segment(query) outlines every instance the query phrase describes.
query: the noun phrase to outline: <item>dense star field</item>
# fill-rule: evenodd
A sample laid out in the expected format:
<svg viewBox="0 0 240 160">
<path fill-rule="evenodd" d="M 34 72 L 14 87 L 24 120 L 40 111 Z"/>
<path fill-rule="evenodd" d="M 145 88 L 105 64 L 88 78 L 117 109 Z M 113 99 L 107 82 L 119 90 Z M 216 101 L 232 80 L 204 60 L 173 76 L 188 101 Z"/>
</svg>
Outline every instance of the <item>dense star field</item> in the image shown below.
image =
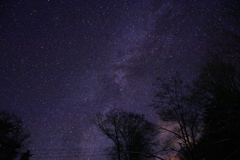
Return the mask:
<svg viewBox="0 0 240 160">
<path fill-rule="evenodd" d="M 104 147 L 108 146 L 108 141 L 90 121 L 98 111 L 105 112 L 113 108 L 145 114 L 147 119 L 155 122 L 158 118 L 153 108 L 148 107 L 153 97 L 154 89 L 153 85 L 157 77 L 165 77 L 180 70 L 186 80 L 192 80 L 196 75 L 211 42 L 214 37 L 210 37 L 209 29 L 212 24 L 219 22 L 218 16 L 222 13 L 221 6 L 224 1 L 216 0 L 183 0 L 177 1 L 169 0 L 63 0 L 3 0 L 0 5 L 0 33 L 1 37 L 0 50 L 1 61 L 0 66 L 0 108 L 13 113 L 22 118 L 26 130 L 30 132 L 30 149 L 33 155 L 32 159 L 58 159 L 65 156 L 69 159 L 96 160 L 105 159 Z"/>
</svg>

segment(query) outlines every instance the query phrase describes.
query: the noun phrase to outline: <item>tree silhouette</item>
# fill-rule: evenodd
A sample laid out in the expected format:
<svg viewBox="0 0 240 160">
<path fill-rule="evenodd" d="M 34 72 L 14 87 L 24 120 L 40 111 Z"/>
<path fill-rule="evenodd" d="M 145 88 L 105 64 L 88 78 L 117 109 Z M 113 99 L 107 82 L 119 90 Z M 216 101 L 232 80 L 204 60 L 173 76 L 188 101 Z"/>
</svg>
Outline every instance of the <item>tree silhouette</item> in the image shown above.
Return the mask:
<svg viewBox="0 0 240 160">
<path fill-rule="evenodd" d="M 113 110 L 106 114 L 97 113 L 95 121 L 94 119 L 94 123 L 102 132 L 102 133 L 112 140 L 114 144 L 111 148 L 109 154 L 110 159 L 119 160 L 136 160 L 136 159 L 140 160 L 155 159 L 155 158 L 162 159 L 155 154 L 155 148 L 157 144 L 156 136 L 158 135 L 158 132 L 154 125 L 145 119 L 143 115 L 142 115 L 120 111 Z"/>
<path fill-rule="evenodd" d="M 240 158 L 240 116 L 240 73 L 238 68 L 234 64 L 228 63 L 214 57 L 203 69 L 198 79 L 195 83 L 196 87 L 198 96 L 202 99 L 201 102 L 205 112 L 204 115 L 204 135 L 201 139 L 203 147 L 206 159 L 225 159 L 228 157 L 232 159 L 236 159 Z"/>
<path fill-rule="evenodd" d="M 166 131 L 171 135 L 168 141 L 167 146 L 163 146 L 166 150 L 171 151 L 178 152 L 178 155 L 183 159 L 196 160 L 201 158 L 196 148 L 197 143 L 202 131 L 202 111 L 199 107 L 191 98 L 191 91 L 189 87 L 184 83 L 181 77 L 180 73 L 177 72 L 177 74 L 166 80 L 161 79 L 159 78 L 157 79 L 155 96 L 154 100 L 153 105 L 157 110 L 157 114 L 159 115 L 160 119 L 171 124 L 169 128 L 164 125 L 159 126 L 159 130 Z"/>
<path fill-rule="evenodd" d="M 218 22 L 211 26 L 211 37 L 214 37 L 214 47 L 210 48 L 208 60 L 202 69 L 195 83 L 196 90 L 195 92 L 204 110 L 204 133 L 198 145 L 206 160 L 236 159 L 240 159 L 240 82 L 240 31 L 239 27 L 240 19 L 240 12 L 239 10 L 240 0 L 230 0 L 223 3 L 221 10 L 222 10 L 221 15 L 217 18 Z"/>
<path fill-rule="evenodd" d="M 13 160 L 19 156 L 23 154 L 23 148 L 27 139 L 29 136 L 28 134 L 24 133 L 22 125 L 22 122 L 16 115 L 7 113 L 7 112 L 1 110 L 0 113 L 0 160 Z"/>
</svg>

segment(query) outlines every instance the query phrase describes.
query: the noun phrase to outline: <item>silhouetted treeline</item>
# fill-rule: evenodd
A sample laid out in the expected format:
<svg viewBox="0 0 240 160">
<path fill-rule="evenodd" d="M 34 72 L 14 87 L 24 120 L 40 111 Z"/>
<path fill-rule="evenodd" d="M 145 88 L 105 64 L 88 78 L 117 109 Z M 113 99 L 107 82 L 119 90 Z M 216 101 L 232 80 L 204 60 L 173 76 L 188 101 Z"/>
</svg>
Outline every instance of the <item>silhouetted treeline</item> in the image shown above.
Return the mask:
<svg viewBox="0 0 240 160">
<path fill-rule="evenodd" d="M 237 63 L 228 61 L 214 55 L 209 60 L 202 69 L 197 79 L 190 86 L 185 83 L 179 72 L 171 77 L 165 79 L 159 78 L 155 84 L 156 90 L 154 100 L 152 106 L 156 108 L 156 112 L 159 116 L 162 123 L 155 125 L 149 122 L 141 115 L 121 111 L 121 112 L 112 111 L 106 114 L 97 114 L 96 118 L 94 122 L 106 136 L 112 140 L 115 144 L 110 148 L 109 159 L 127 160 L 142 159 L 167 159 L 167 155 L 175 155 L 182 160 L 223 160 L 228 159 L 235 160 L 240 159 L 240 80 L 240 71 Z M 158 136 L 159 143 L 156 142 Z M 163 137 L 163 133 L 167 133 Z"/>
<path fill-rule="evenodd" d="M 204 131 L 199 141 L 198 148 L 205 159 L 210 160 L 231 160 L 240 159 L 240 30 L 239 26 L 240 22 L 240 10 L 239 12 L 240 1 L 231 0 L 223 5 L 222 11 L 222 22 L 215 26 L 213 35 L 217 37 L 222 37 L 209 51 L 210 56 L 208 61 L 202 69 L 198 78 L 195 82 L 195 90 L 196 96 L 200 97 L 200 101 L 204 110 L 203 123 L 204 121 Z"/>
<path fill-rule="evenodd" d="M 162 123 L 155 125 L 160 134 L 158 135 L 159 140 L 158 147 L 155 147 L 151 155 L 156 155 L 155 158 L 162 159 L 168 159 L 168 155 L 175 155 L 182 160 L 240 160 L 240 30 L 239 26 L 240 22 L 240 12 L 239 8 L 240 4 L 240 0 L 230 0 L 224 1 L 218 4 L 223 8 L 219 8 L 220 12 L 213 16 L 214 24 L 211 22 L 208 29 L 209 41 L 209 52 L 205 61 L 196 79 L 191 84 L 187 84 L 178 72 L 173 76 L 165 78 L 158 78 L 155 84 L 156 90 L 152 106 L 155 107 L 157 113 Z M 108 130 L 104 123 L 96 125 L 103 131 L 102 127 Z M 122 123 L 117 126 L 121 130 L 124 128 L 127 123 Z M 135 158 L 125 158 L 123 155 L 118 157 L 122 160 L 132 160 Z M 124 153 L 130 153 L 132 152 L 124 147 Z M 131 123 L 131 128 L 136 128 L 137 124 Z M 144 130 L 140 130 L 142 135 L 148 134 Z M 112 120 L 108 120 L 108 125 L 112 126 Z M 150 159 L 154 157 L 145 156 L 144 159 Z M 110 138 L 108 132 L 102 132 L 106 135 Z M 130 138 L 130 134 L 126 134 L 127 139 Z M 125 140 L 120 140 L 121 145 Z M 117 149 L 115 144 L 112 149 Z M 115 129 L 110 131 L 117 133 Z M 145 153 L 140 150 L 139 153 Z"/>
<path fill-rule="evenodd" d="M 225 160 L 229 159 L 234 160 L 240 159 L 240 30 L 239 26 L 240 22 L 240 10 L 239 12 L 240 1 L 234 0 L 221 2 L 221 11 L 217 17 L 215 24 L 211 24 L 209 31 L 209 39 L 213 39 L 212 45 L 210 45 L 206 63 L 203 65 L 197 78 L 190 87 L 185 84 L 179 73 L 172 77 L 166 80 L 158 79 L 156 86 L 156 91 L 154 104 L 161 119 L 167 122 L 172 122 L 175 128 L 163 126 L 158 127 L 161 130 L 168 131 L 172 136 L 165 147 L 167 151 L 177 152 L 178 158 L 185 160 L 195 160 L 199 159 L 212 160 Z"/>
</svg>

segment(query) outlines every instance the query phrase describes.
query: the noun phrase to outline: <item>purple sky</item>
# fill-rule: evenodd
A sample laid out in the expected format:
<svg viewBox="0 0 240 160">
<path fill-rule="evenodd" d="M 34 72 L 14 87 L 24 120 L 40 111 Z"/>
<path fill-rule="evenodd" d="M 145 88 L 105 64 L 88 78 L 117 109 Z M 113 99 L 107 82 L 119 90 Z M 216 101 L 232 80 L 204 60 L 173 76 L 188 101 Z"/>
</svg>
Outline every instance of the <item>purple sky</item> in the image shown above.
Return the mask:
<svg viewBox="0 0 240 160">
<path fill-rule="evenodd" d="M 89 122 L 99 110 L 103 112 L 113 108 L 118 108 L 139 113 L 144 113 L 148 119 L 153 121 L 157 119 L 153 108 L 148 107 L 153 96 L 154 89 L 152 85 L 158 76 L 163 77 L 180 70 L 188 81 L 193 79 L 197 72 L 209 44 L 208 28 L 221 12 L 220 6 L 222 1 L 216 0 L 212 1 L 206 0 L 155 0 L 112 0 L 4 0 L 0 5 L 0 32 L 1 38 L 0 47 L 1 51 L 0 74 L 0 104 L 2 108 L 10 112 L 14 112 L 23 119 L 27 130 L 31 133 L 31 141 L 30 148 L 33 154 L 33 159 L 59 159 L 64 156 L 69 160 L 71 156 L 84 160 L 95 160 L 106 159 L 100 155 L 104 153 L 104 147 L 108 146 L 108 140 Z"/>
</svg>

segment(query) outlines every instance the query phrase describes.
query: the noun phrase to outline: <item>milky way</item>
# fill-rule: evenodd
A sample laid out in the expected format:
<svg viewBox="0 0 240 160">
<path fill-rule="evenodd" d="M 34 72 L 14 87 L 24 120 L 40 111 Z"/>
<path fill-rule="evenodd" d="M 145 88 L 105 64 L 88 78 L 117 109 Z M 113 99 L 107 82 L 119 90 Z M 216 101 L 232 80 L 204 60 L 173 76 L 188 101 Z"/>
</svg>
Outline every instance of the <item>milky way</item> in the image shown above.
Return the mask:
<svg viewBox="0 0 240 160">
<path fill-rule="evenodd" d="M 162 0 L 157 1 L 141 0 L 98 0 L 94 1 L 82 0 L 67 1 L 59 0 L 36 0 L 32 1 L 22 0 L 15 0 L 9 1 L 5 0 L 1 5 L 1 62 L 0 67 L 1 97 L 0 103 L 2 108 L 10 112 L 14 112 L 24 120 L 25 127 L 31 134 L 30 148 L 33 154 L 33 158 L 44 159 L 64 156 L 70 159 L 69 157 L 81 157 L 81 159 L 105 159 L 104 152 L 104 147 L 108 145 L 106 138 L 89 122 L 97 112 L 117 108 L 146 114 L 147 118 L 154 121 L 156 117 L 154 110 L 149 107 L 154 90 L 153 84 L 157 76 L 163 77 L 180 70 L 187 80 L 194 78 L 203 56 L 207 49 L 208 38 L 207 31 L 208 26 L 220 10 L 220 1 L 185 0 L 177 1 Z"/>
</svg>

